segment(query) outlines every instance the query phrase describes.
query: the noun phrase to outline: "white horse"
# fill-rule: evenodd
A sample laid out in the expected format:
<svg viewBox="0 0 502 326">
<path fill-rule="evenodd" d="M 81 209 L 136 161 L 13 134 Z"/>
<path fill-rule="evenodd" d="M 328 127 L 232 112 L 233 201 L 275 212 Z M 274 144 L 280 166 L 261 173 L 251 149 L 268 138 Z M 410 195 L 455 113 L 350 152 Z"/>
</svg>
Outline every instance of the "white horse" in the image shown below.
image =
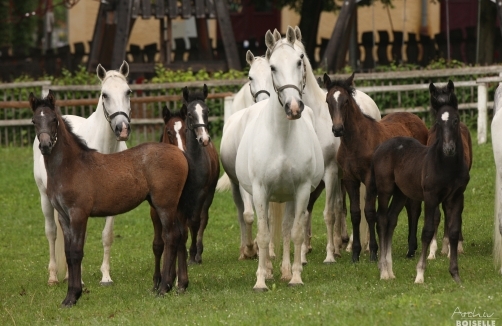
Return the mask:
<svg viewBox="0 0 502 326">
<path fill-rule="evenodd" d="M 342 227 L 344 230 L 345 220 L 343 213 L 343 198 L 341 190 L 341 181 L 336 156 L 340 144 L 340 140 L 334 137 L 332 131 L 332 122 L 326 102 L 326 91 L 321 88 L 313 72 L 312 67 L 306 55 L 304 58 L 306 74 L 305 75 L 305 87 L 303 91 L 303 102 L 313 109 L 315 117 L 315 129 L 323 151 L 325 171 L 323 178 L 325 184 L 326 194 L 326 200 L 325 209 L 323 213 L 327 231 L 327 243 L 326 250 L 327 254 L 324 263 L 331 263 L 335 262 L 335 255 L 341 256 L 340 251 L 342 244 Z M 356 90 L 354 98 L 362 111 L 377 120 L 381 120 L 381 114 L 375 102 L 366 94 L 360 91 Z M 300 29 L 297 27 L 293 28 L 288 25 L 287 35 L 295 35 L 296 40 L 294 46 L 298 53 L 304 53 L 305 49 L 301 41 L 302 38 Z M 273 35 L 273 39 L 266 40 L 266 45 L 270 49 L 274 46 L 275 42 L 287 42 L 286 38 L 282 40 L 279 32 L 275 30 Z M 303 248 L 302 255 L 302 262 L 306 263 L 306 253 L 308 250 L 310 237 L 306 236 L 306 242 Z M 308 215 L 308 225 L 310 225 L 311 218 L 311 214 Z"/>
<path fill-rule="evenodd" d="M 249 74 L 249 82 L 245 84 L 239 92 L 240 96 L 235 98 L 232 107 L 238 109 L 225 123 L 222 137 L 220 145 L 220 159 L 226 173 L 220 178 L 217 188 L 220 191 L 226 189 L 225 182 L 231 187 L 234 202 L 237 208 L 241 234 L 241 240 L 239 260 L 254 258 L 257 254 L 257 250 L 252 233 L 252 225 L 254 221 L 254 213 L 252 196 L 239 186 L 235 170 L 235 161 L 238 147 L 245 129 L 250 120 L 254 119 L 264 106 L 261 102 L 268 99 L 273 89 L 270 66 L 267 60 L 263 57 L 256 57 L 249 51 L 247 50 L 246 59 L 250 67 Z M 271 250 L 270 254 L 274 257 L 273 242 L 271 242 Z M 260 104 L 253 105 L 255 102 Z"/>
<path fill-rule="evenodd" d="M 494 100 L 494 115 L 491 126 L 492 143 L 495 163 L 496 167 L 496 179 L 495 202 L 494 227 L 494 246 L 493 250 L 494 258 L 494 262 L 497 269 L 502 275 L 502 197 L 502 119 L 502 85 L 499 85 L 496 90 Z"/>
<path fill-rule="evenodd" d="M 71 123 L 74 132 L 85 140 L 89 147 L 106 154 L 122 151 L 128 148 L 124 141 L 128 139 L 130 132 L 130 100 L 129 96 L 132 92 L 129 87 L 126 78 L 129 72 L 129 65 L 124 61 L 118 71 L 113 70 L 107 71 L 99 64 L 97 68 L 97 75 L 101 82 L 101 94 L 96 110 L 87 119 L 72 115 L 65 115 L 64 118 Z M 34 170 L 34 177 L 40 193 L 42 210 L 45 217 L 45 231 L 49 244 L 50 259 L 49 264 L 49 285 L 58 284 L 58 274 L 63 274 L 66 269 L 66 262 L 64 254 L 64 245 L 63 238 L 59 223 L 56 223 L 57 214 L 49 200 L 46 193 L 47 181 L 47 175 L 43 157 L 39 148 L 39 142 L 36 137 L 33 144 Z M 102 239 L 104 250 L 103 260 L 101 268 L 102 276 L 101 285 L 108 285 L 113 283 L 109 270 L 110 249 L 113 242 L 113 215 L 106 218 L 105 226 L 102 233 Z"/>
<path fill-rule="evenodd" d="M 275 90 L 257 117 L 249 123 L 244 133 L 238 149 L 236 161 L 236 172 L 240 185 L 253 196 L 253 200 L 258 218 L 258 228 L 257 241 L 259 249 L 259 260 L 256 283 L 254 287 L 255 291 L 267 291 L 265 279 L 271 277 L 271 267 L 269 261 L 268 247 L 271 238 L 268 220 L 269 201 L 286 202 L 286 213 L 283 220 L 284 253 L 281 268 L 282 278 L 289 281 L 290 285 L 303 284 L 301 277 L 302 268 L 301 257 L 301 247 L 303 243 L 306 218 L 305 214 L 310 194 L 317 186 L 321 180 L 324 170 L 322 151 L 314 127 L 314 116 L 312 110 L 302 103 L 302 91 L 305 85 L 305 73 L 303 56 L 294 49 L 295 36 L 288 33 L 288 43 L 278 44 L 272 51 L 268 50 L 267 55 L 272 73 L 272 79 Z M 291 267 L 289 253 L 289 245 L 290 237 L 294 244 L 294 261 Z M 269 30 L 266 35 L 266 40 L 274 39 L 272 34 Z"/>
</svg>

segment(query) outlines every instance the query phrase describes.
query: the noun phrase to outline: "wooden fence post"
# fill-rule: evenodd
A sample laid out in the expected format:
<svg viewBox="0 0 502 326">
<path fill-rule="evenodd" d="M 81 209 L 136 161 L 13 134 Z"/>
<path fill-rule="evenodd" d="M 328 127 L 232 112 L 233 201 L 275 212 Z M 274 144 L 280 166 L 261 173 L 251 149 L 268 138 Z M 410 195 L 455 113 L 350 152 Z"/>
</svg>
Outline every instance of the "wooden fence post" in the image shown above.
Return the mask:
<svg viewBox="0 0 502 326">
<path fill-rule="evenodd" d="M 477 139 L 478 137 L 478 144 L 482 144 L 486 143 L 487 137 L 487 88 L 486 83 L 478 83 L 478 115 L 477 122 L 478 126 L 477 128 L 478 134 Z"/>
<path fill-rule="evenodd" d="M 232 108 L 234 97 L 234 95 L 230 96 L 228 96 L 224 98 L 224 123 L 226 123 L 232 114 Z"/>
</svg>

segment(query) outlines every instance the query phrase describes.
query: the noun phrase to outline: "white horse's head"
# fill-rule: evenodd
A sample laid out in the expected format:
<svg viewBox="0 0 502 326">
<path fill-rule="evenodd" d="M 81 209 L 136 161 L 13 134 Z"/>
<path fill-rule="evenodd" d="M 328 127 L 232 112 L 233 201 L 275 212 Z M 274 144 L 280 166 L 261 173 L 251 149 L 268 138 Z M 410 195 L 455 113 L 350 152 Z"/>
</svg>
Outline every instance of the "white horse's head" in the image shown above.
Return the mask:
<svg viewBox="0 0 502 326">
<path fill-rule="evenodd" d="M 97 69 L 97 75 L 102 84 L 100 102 L 105 117 L 109 123 L 112 130 L 119 141 L 123 141 L 127 140 L 130 134 L 130 95 L 132 92 L 127 82 L 127 78 L 129 71 L 129 67 L 126 61 L 124 61 L 118 71 L 114 70 L 106 71 L 99 63 Z"/>
<path fill-rule="evenodd" d="M 263 57 L 255 57 L 249 49 L 246 54 L 246 60 L 250 66 L 250 69 L 248 74 L 250 89 L 251 94 L 255 102 L 259 102 L 263 100 L 268 99 L 270 96 L 269 90 L 273 90 L 271 75 L 271 71 L 270 66 L 267 60 Z"/>
<path fill-rule="evenodd" d="M 272 81 L 274 89 L 277 94 L 279 101 L 286 112 L 288 119 L 292 120 L 300 118 L 305 105 L 302 100 L 302 96 L 306 81 L 306 74 L 304 58 L 304 53 L 299 53 L 294 47 L 296 40 L 296 36 L 295 32 L 292 28 L 288 28 L 285 41 L 277 40 L 273 33 L 267 30 L 265 38 L 268 49 L 266 56 L 269 62 L 270 68 L 272 72 Z"/>
</svg>

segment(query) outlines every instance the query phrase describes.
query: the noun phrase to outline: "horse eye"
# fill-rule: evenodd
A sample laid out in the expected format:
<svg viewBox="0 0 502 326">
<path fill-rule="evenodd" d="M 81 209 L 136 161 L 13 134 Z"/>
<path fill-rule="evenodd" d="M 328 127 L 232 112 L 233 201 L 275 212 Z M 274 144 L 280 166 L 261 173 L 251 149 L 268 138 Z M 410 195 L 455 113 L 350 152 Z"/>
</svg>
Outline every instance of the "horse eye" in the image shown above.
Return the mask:
<svg viewBox="0 0 502 326">
<path fill-rule="evenodd" d="M 109 96 L 105 93 L 102 94 L 103 99 L 107 99 L 108 97 Z"/>
<path fill-rule="evenodd" d="M 298 60 L 297 65 L 299 67 L 301 67 L 301 60 Z"/>
<path fill-rule="evenodd" d="M 276 70 L 275 66 L 270 66 L 272 72 L 275 72 Z"/>
<path fill-rule="evenodd" d="M 302 53 L 300 56 L 301 60 L 302 59 L 304 58 L 304 54 Z"/>
<path fill-rule="evenodd" d="M 252 80 L 254 79 L 250 76 L 248 77 L 251 82 Z"/>
</svg>

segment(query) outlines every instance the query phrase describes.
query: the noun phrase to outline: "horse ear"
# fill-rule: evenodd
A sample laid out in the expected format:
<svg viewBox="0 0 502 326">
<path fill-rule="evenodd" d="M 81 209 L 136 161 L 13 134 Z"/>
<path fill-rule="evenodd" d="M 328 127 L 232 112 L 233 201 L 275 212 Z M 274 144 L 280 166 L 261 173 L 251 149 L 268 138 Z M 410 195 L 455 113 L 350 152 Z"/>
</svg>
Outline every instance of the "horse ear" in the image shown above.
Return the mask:
<svg viewBox="0 0 502 326">
<path fill-rule="evenodd" d="M 171 113 L 169 109 L 166 105 L 164 105 L 162 113 L 163 119 L 165 124 L 166 123 L 167 123 L 171 117 Z"/>
<path fill-rule="evenodd" d="M 296 40 L 296 35 L 294 29 L 290 26 L 289 25 L 287 30 L 286 37 L 286 38 L 289 43 L 294 44 Z"/>
<path fill-rule="evenodd" d="M 324 85 L 326 89 L 329 89 L 330 83 L 331 85 L 331 80 L 328 74 L 326 72 L 323 77 Z"/>
<path fill-rule="evenodd" d="M 455 92 L 454 91 L 454 85 L 452 81 L 450 80 L 449 79 L 447 86 L 448 91 L 451 93 Z"/>
<path fill-rule="evenodd" d="M 30 92 L 29 96 L 29 100 L 30 106 L 34 112 L 36 108 L 38 103 L 38 98 L 36 98 L 34 94 L 32 93 L 34 92 Z"/>
<path fill-rule="evenodd" d="M 274 29 L 273 35 L 276 42 L 280 40 L 281 40 L 282 37 L 280 33 L 277 29 Z"/>
<path fill-rule="evenodd" d="M 324 87 L 323 81 L 322 81 L 321 77 L 318 77 L 316 80 L 320 88 L 321 86 L 321 88 Z"/>
<path fill-rule="evenodd" d="M 124 60 L 122 64 L 119 69 L 119 72 L 123 75 L 125 76 L 123 77 L 127 77 L 129 73 L 129 67 L 128 63 Z"/>
<path fill-rule="evenodd" d="M 98 64 L 96 71 L 98 78 L 102 81 L 103 81 L 106 75 L 106 71 L 101 64 Z"/>
<path fill-rule="evenodd" d="M 203 88 L 203 92 L 204 100 L 207 98 L 208 94 L 208 89 L 206 84 L 204 84 Z"/>
<path fill-rule="evenodd" d="M 301 42 L 302 40 L 302 36 L 300 28 L 297 26 L 296 25 L 294 30 L 295 30 L 296 39 Z"/>
<path fill-rule="evenodd" d="M 434 84 L 431 82 L 429 86 L 429 90 L 431 95 L 435 95 L 437 91 L 437 90 Z"/>
<path fill-rule="evenodd" d="M 275 40 L 274 35 L 270 31 L 269 29 L 266 33 L 265 38 L 265 43 L 268 49 L 271 49 L 274 45 L 276 41 Z"/>
<path fill-rule="evenodd" d="M 246 53 L 246 59 L 247 63 L 251 66 L 254 61 L 255 58 L 253 54 L 249 49 Z"/>
<path fill-rule="evenodd" d="M 55 106 L 55 101 L 56 101 L 54 92 L 51 92 L 53 91 L 49 89 L 48 95 L 47 95 L 45 99 L 49 101 L 49 102 L 54 109 Z"/>
<path fill-rule="evenodd" d="M 346 82 L 349 84 L 347 85 L 353 85 L 354 75 L 355 77 L 355 72 L 353 72 L 351 76 L 348 78 Z"/>
<path fill-rule="evenodd" d="M 268 49 L 266 51 L 266 55 L 265 53 L 267 60 L 270 60 L 271 55 L 271 51 L 272 50 Z"/>
<path fill-rule="evenodd" d="M 185 104 L 189 103 L 188 102 L 189 95 L 189 91 L 187 86 L 186 85 L 183 89 L 183 99 Z"/>
<path fill-rule="evenodd" d="M 184 104 L 180 110 L 180 112 L 179 110 L 180 116 L 182 120 L 186 120 L 187 112 L 187 106 Z"/>
</svg>

